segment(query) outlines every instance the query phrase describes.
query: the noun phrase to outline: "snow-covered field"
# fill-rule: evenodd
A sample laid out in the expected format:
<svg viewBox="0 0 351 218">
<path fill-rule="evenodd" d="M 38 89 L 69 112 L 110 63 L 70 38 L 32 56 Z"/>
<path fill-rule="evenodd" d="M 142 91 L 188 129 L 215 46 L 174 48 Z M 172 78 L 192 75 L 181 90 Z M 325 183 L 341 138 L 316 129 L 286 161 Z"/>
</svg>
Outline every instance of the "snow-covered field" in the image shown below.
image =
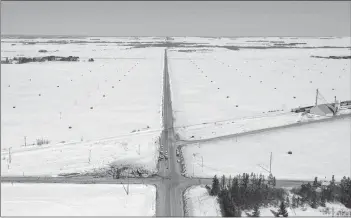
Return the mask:
<svg viewBox="0 0 351 218">
<path fill-rule="evenodd" d="M 13 46 L 13 57 L 17 54 L 32 57 L 44 55 L 37 50 L 42 49 L 53 50 L 60 48 L 59 54 L 44 54 L 49 55 L 75 56 L 84 57 L 80 62 L 51 62 L 20 64 L 1 64 L 1 71 L 1 150 L 2 175 L 56 175 L 62 173 L 82 172 L 96 168 L 104 167 L 109 163 L 133 164 L 154 172 L 156 171 L 158 140 L 162 126 L 161 109 L 164 48 L 125 49 L 114 45 L 107 50 L 94 44 L 85 45 L 73 44 L 49 44 L 23 45 Z M 5 47 L 12 44 L 4 43 L 2 50 L 2 56 L 8 54 Z M 49 144 L 37 145 L 37 140 L 48 140 Z M 95 62 L 85 62 L 84 58 L 94 57 Z"/>
<path fill-rule="evenodd" d="M 326 178 L 330 179 L 333 174 L 338 181 L 344 176 L 350 176 L 350 148 L 351 140 L 350 136 L 351 128 L 351 117 L 340 119 L 327 122 L 311 124 L 249 135 L 239 137 L 228 140 L 188 145 L 182 148 L 182 152 L 185 163 L 185 172 L 187 176 L 203 177 L 212 177 L 215 175 L 234 175 L 253 172 L 257 173 L 268 174 L 262 167 L 269 169 L 270 152 L 273 152 L 272 165 L 272 173 L 278 179 L 307 180 L 311 180 L 316 176 L 322 179 Z M 292 154 L 287 154 L 290 150 Z"/>
<path fill-rule="evenodd" d="M 194 135 L 193 139 L 206 138 L 244 131 L 247 125 L 252 125 L 240 121 L 249 118 L 271 116 L 275 112 L 285 115 L 274 120 L 268 119 L 265 125 L 270 126 L 282 125 L 286 123 L 297 122 L 295 116 L 288 112 L 293 108 L 314 105 L 317 88 L 327 102 L 334 102 L 334 95 L 339 101 L 351 100 L 351 90 L 349 81 L 351 80 L 350 63 L 348 59 L 340 60 L 312 58 L 311 55 L 323 56 L 336 55 L 350 55 L 350 50 L 346 48 L 320 49 L 243 49 L 236 51 L 220 48 L 214 48 L 204 52 L 178 52 L 174 50 L 169 53 L 170 76 L 172 91 L 172 99 L 176 130 L 182 139 L 189 139 Z M 239 130 L 237 124 L 231 124 L 238 121 L 244 127 Z M 231 121 L 222 125 L 218 127 L 219 121 Z M 318 103 L 326 103 L 321 98 Z M 253 123 L 260 123 L 261 120 L 257 120 Z"/>
<path fill-rule="evenodd" d="M 41 184 L 1 183 L 1 212 L 3 216 L 154 216 L 156 208 L 156 187 L 149 185 L 129 185 L 129 196 L 125 191 L 126 185 L 114 184 Z"/>
<path fill-rule="evenodd" d="M 211 196 L 208 193 L 207 189 L 203 186 L 192 186 L 187 189 L 184 194 L 184 199 L 186 207 L 186 216 L 221 216 L 221 213 L 219 205 L 217 201 L 217 197 Z"/>
<path fill-rule="evenodd" d="M 186 200 L 186 204 L 187 216 L 222 216 L 221 213 L 219 204 L 216 197 L 210 196 L 208 192 L 204 186 L 192 186 L 185 191 L 184 197 Z M 346 213 L 351 215 L 351 210 L 346 208 L 344 205 L 337 203 L 329 203 L 327 202 L 325 207 L 319 207 L 315 209 L 306 206 L 306 210 L 299 208 L 294 209 L 289 207 L 287 209 L 289 216 L 341 216 L 337 213 L 344 212 L 344 217 Z M 278 211 L 278 208 L 274 207 L 260 207 L 260 216 L 265 217 L 274 217 L 270 210 Z M 251 213 L 252 211 L 243 211 L 241 216 L 246 217 L 245 212 Z M 326 213 L 326 208 L 329 210 L 329 214 Z"/>
<path fill-rule="evenodd" d="M 172 37 L 174 42 L 181 42 L 201 44 L 201 45 L 216 46 L 220 45 L 225 46 L 237 46 L 242 47 L 253 46 L 264 47 L 279 46 L 283 44 L 296 43 L 293 47 L 323 47 L 327 46 L 342 47 L 350 47 L 350 37 L 230 37 L 232 38 L 226 37 Z"/>
<path fill-rule="evenodd" d="M 1 65 L 1 85 L 2 135 L 1 140 L 2 148 L 17 147 L 24 146 L 26 136 L 26 143 L 30 144 L 41 138 L 47 139 L 52 143 L 86 140 L 92 140 L 128 134 L 135 130 L 154 130 L 159 131 L 161 127 L 161 116 L 160 112 L 162 92 L 163 49 L 143 49 L 136 52 L 146 52 L 148 59 L 138 59 L 98 60 L 91 63 L 85 62 L 71 63 L 54 62 Z"/>
<path fill-rule="evenodd" d="M 157 164 L 158 156 L 159 138 L 160 132 L 146 132 L 142 133 L 136 133 L 129 136 L 102 140 L 97 140 L 89 142 L 82 142 L 62 144 L 35 146 L 29 148 L 23 147 L 16 149 L 11 149 L 10 156 L 8 151 L 1 151 L 1 176 L 56 176 L 61 174 L 93 172 L 94 170 L 103 168 L 108 169 L 109 165 L 126 165 L 133 166 L 134 169 L 140 168 L 146 170 L 150 173 L 155 173 Z"/>
</svg>

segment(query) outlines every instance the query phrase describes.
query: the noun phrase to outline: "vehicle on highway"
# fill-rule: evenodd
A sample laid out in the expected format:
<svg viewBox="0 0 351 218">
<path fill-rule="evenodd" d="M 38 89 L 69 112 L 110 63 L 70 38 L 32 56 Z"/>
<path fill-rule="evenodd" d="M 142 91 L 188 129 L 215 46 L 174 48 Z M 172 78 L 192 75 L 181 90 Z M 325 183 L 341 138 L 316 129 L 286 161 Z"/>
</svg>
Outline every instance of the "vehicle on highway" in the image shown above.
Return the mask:
<svg viewBox="0 0 351 218">
<path fill-rule="evenodd" d="M 179 157 L 180 153 L 178 148 L 176 151 L 176 156 Z"/>
</svg>

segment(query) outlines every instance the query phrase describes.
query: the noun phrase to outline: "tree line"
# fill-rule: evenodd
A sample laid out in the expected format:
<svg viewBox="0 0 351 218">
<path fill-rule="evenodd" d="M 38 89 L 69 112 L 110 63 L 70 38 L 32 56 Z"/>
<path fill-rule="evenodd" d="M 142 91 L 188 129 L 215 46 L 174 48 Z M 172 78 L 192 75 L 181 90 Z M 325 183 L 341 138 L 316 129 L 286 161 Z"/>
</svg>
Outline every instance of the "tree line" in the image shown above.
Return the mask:
<svg viewBox="0 0 351 218">
<path fill-rule="evenodd" d="M 351 183 L 350 178 L 344 177 L 338 185 L 333 176 L 329 184 L 322 184 L 316 177 L 313 183 L 302 184 L 301 186 L 290 190 L 293 194 L 292 198 L 289 198 L 289 194 L 285 189 L 276 187 L 276 179 L 271 173 L 266 179 L 264 175 L 251 173 L 251 174 L 244 173 L 244 174 L 235 176 L 234 178 L 227 178 L 223 175 L 220 179 L 214 176 L 212 183 L 212 187 L 207 187 L 211 196 L 217 196 L 223 216 L 228 217 L 240 217 L 243 211 L 252 210 L 252 213 L 245 212 L 248 217 L 256 217 L 260 216 L 259 207 L 279 206 L 278 211 L 271 210 L 272 214 L 277 217 L 282 216 L 287 218 L 288 214 L 287 207 L 296 208 L 302 206 L 310 205 L 313 209 L 319 206 L 325 207 L 325 202 L 340 202 L 348 208 L 351 208 Z"/>
</svg>

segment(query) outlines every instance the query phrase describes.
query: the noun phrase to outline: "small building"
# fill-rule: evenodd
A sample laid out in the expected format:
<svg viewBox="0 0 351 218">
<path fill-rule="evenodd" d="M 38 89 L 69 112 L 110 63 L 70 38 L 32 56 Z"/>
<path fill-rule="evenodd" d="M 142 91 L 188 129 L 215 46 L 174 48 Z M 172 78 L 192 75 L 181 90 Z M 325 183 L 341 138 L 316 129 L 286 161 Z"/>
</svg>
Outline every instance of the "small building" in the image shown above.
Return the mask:
<svg viewBox="0 0 351 218">
<path fill-rule="evenodd" d="M 340 103 L 340 106 L 346 106 L 351 105 L 351 101 L 344 101 Z"/>
<path fill-rule="evenodd" d="M 330 105 L 326 104 L 323 104 L 315 106 L 310 109 L 310 114 L 318 115 L 323 116 L 332 116 L 334 115 L 334 111 L 335 109 Z"/>
</svg>

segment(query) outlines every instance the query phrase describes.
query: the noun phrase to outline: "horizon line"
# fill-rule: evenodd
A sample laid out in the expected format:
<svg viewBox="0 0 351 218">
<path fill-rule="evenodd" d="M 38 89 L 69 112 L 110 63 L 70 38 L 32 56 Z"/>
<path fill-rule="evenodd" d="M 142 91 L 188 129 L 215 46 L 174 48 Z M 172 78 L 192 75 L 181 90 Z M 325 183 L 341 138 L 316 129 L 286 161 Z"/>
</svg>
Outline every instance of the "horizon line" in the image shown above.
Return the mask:
<svg viewBox="0 0 351 218">
<path fill-rule="evenodd" d="M 75 37 L 208 37 L 212 38 L 229 37 L 238 37 L 236 38 L 243 37 L 333 37 L 338 38 L 351 37 L 351 36 L 342 36 L 328 35 L 324 35 L 304 36 L 295 36 L 284 35 L 276 36 L 278 35 L 263 36 L 252 35 L 232 36 L 207 36 L 205 35 L 201 36 L 197 35 L 193 36 L 167 36 L 153 35 L 155 36 L 149 35 L 137 35 L 139 36 L 133 35 L 107 35 L 103 36 L 99 35 L 74 35 L 62 34 L 64 35 L 58 34 L 1 34 L 1 36 L 56 36 Z"/>
</svg>

